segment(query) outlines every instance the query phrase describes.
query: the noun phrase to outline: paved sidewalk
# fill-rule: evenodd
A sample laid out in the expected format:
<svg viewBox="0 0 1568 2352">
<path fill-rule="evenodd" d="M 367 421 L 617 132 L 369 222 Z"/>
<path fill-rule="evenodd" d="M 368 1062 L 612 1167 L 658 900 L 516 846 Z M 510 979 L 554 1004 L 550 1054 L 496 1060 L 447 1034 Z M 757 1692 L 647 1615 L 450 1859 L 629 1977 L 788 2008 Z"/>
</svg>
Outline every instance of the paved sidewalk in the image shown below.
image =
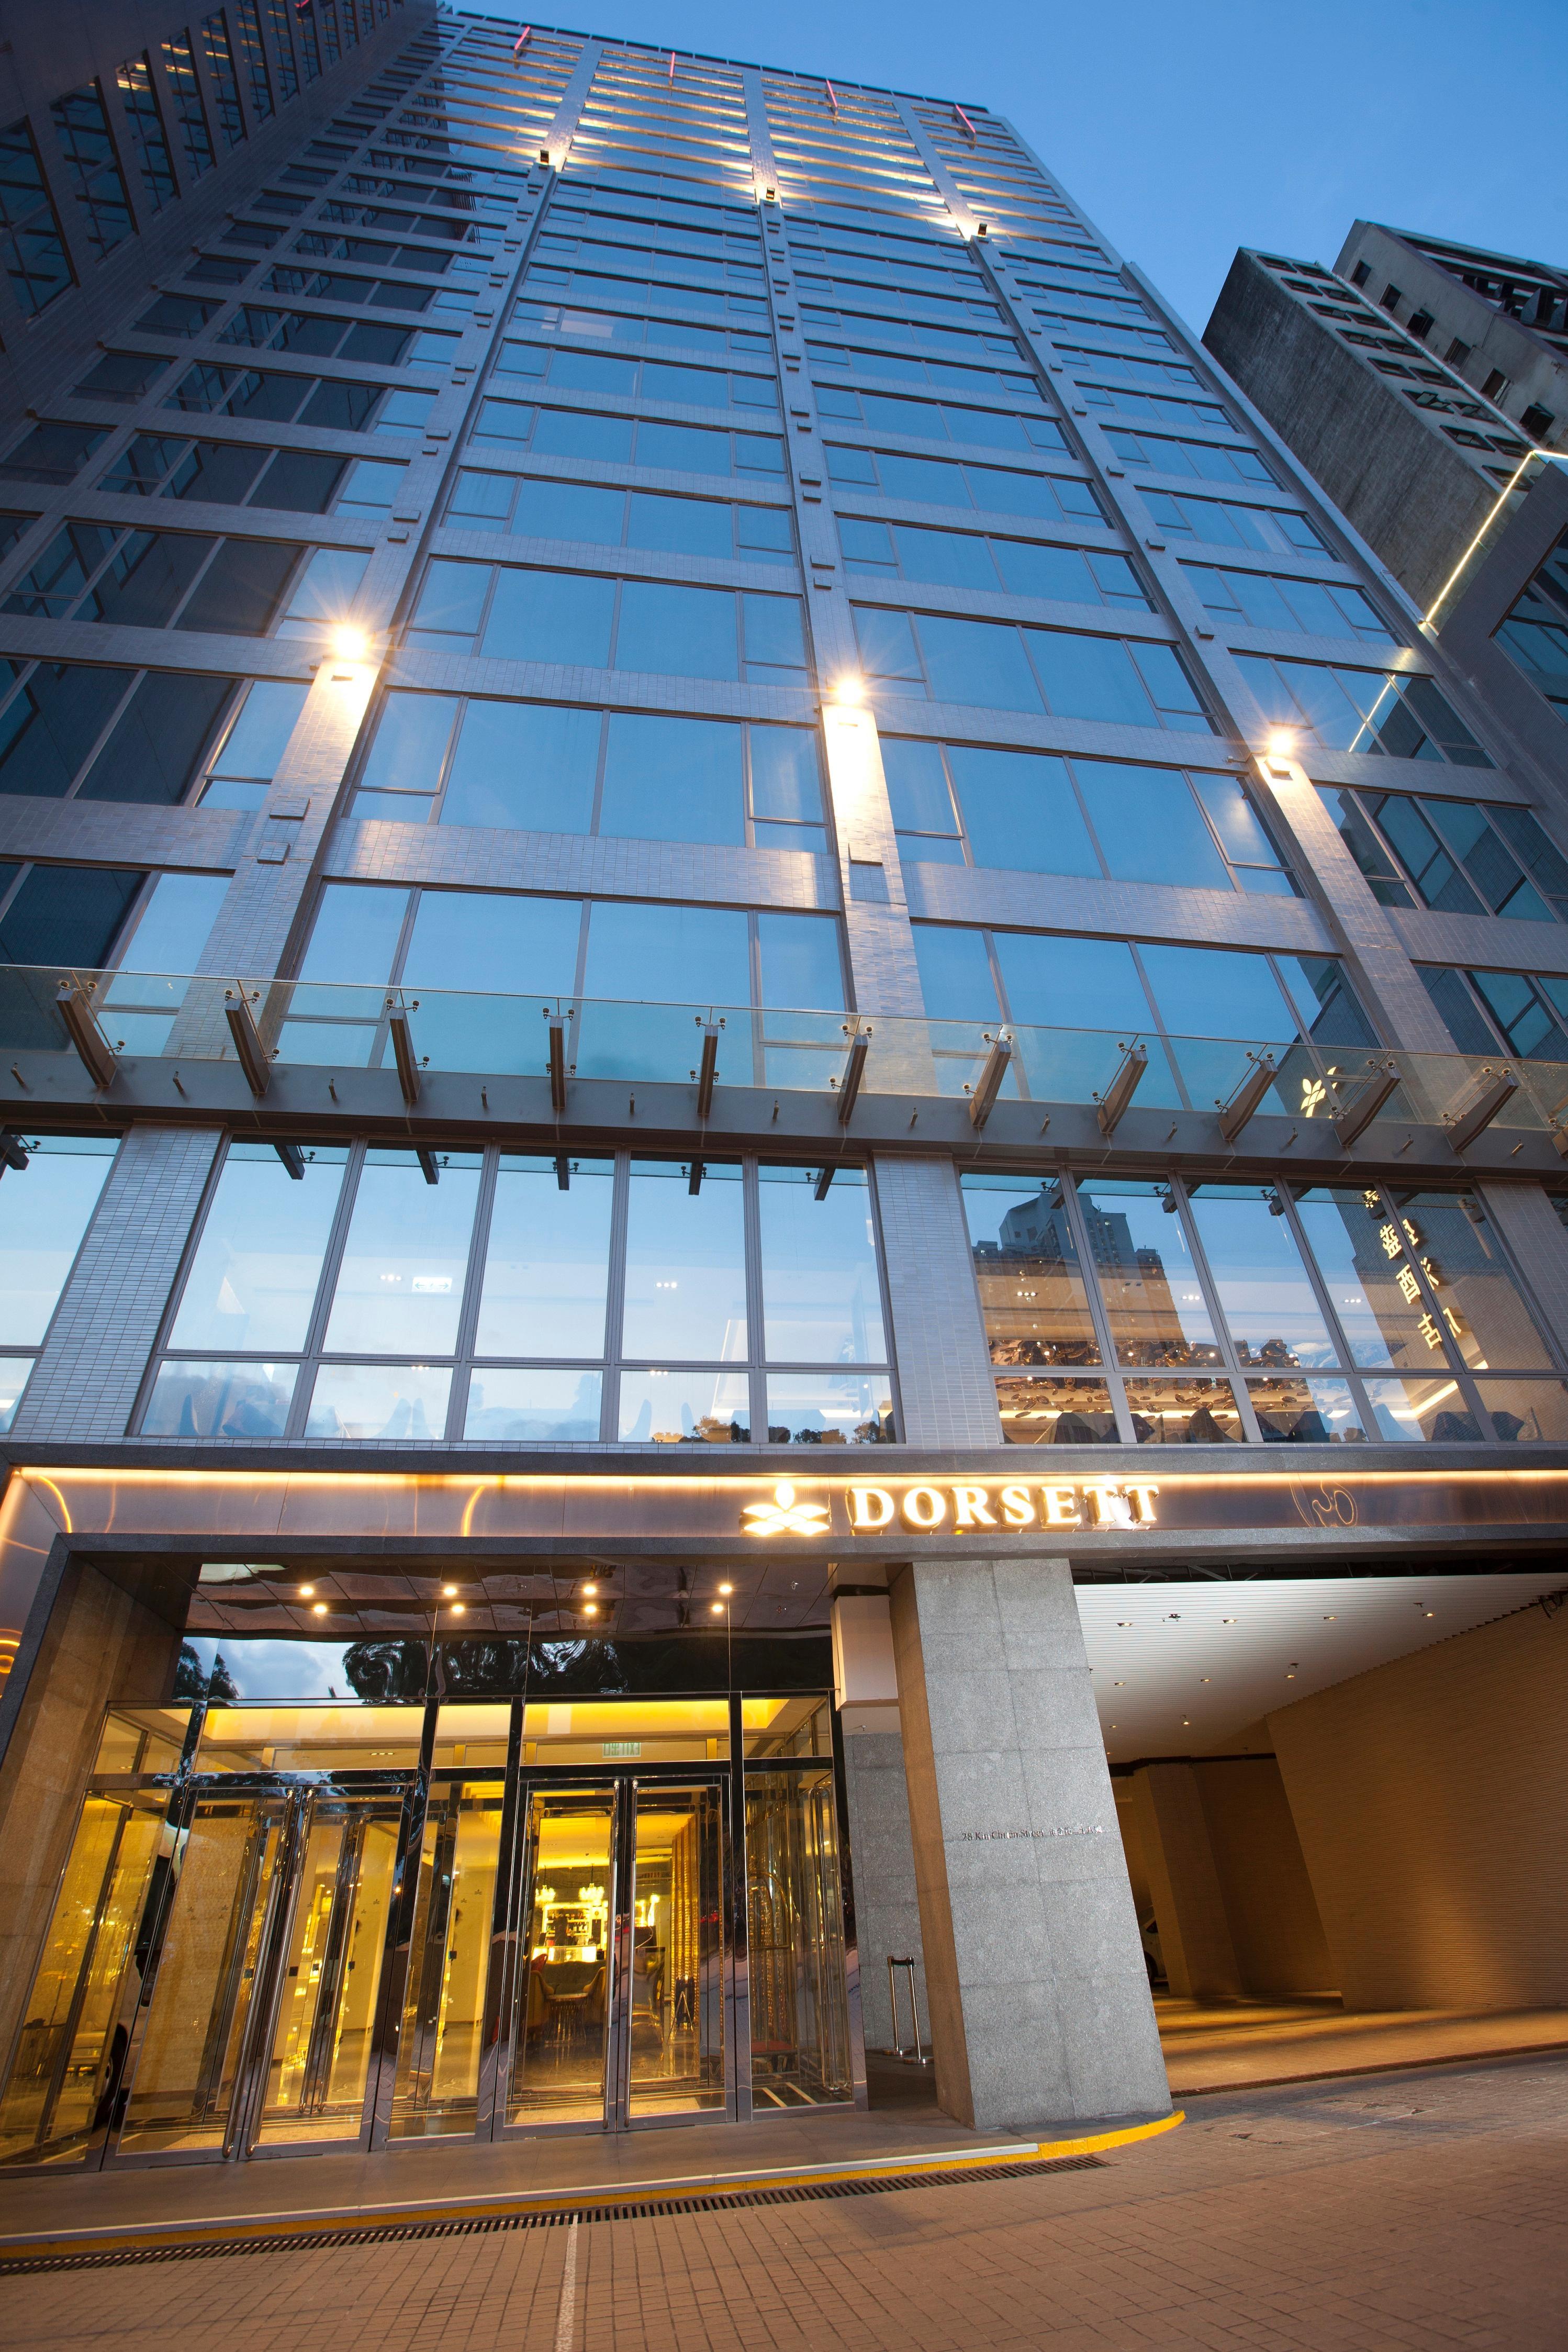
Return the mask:
<svg viewBox="0 0 1568 2352">
<path fill-rule="evenodd" d="M 53 2352 L 113 2343 L 114 2352 L 375 2352 L 438 2344 L 454 2352 L 1184 2352 L 1186 2347 L 1257 2347 L 1257 2352 L 1427 2352 L 1427 2347 L 1557 2352 L 1568 2342 L 1568 2260 L 1560 2212 L 1568 2161 L 1568 2060 L 1544 2058 L 1208 2097 L 1181 2130 L 1109 2157 L 1095 2169 L 662 2218 L 449 2235 L 317 2252 L 214 2256 L 4 2280 L 7 2352 Z"/>
<path fill-rule="evenodd" d="M 1435 2010 L 1345 2012 L 1336 1996 L 1292 2000 L 1242 1999 L 1201 2002 L 1157 1993 L 1154 2003 L 1173 2097 L 1387 2068 L 1405 2068 L 1456 2060 L 1482 2060 L 1568 2046 L 1568 2008 L 1474 2011 Z"/>
</svg>

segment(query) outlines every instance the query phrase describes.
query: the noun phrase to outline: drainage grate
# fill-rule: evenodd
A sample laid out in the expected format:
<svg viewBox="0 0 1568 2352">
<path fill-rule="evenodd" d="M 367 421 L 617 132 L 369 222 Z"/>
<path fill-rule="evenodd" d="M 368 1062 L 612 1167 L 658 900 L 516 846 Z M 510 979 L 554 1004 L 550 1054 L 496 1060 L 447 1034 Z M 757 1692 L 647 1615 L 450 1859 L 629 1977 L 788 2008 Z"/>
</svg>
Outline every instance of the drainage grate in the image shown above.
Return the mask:
<svg viewBox="0 0 1568 2352">
<path fill-rule="evenodd" d="M 103 2269 L 249 2254 L 315 2251 L 387 2242 L 491 2233 L 515 2230 L 706 2213 L 975 2183 L 978 2179 L 1012 2179 L 1101 2168 L 1105 2160 L 1092 2154 L 951 2170 L 638 2200 L 625 2200 L 550 2210 L 423 2222 L 352 2225 L 337 2230 L 233 2239 L 196 2244 L 78 2252 L 0 2262 L 0 2277 Z"/>
</svg>

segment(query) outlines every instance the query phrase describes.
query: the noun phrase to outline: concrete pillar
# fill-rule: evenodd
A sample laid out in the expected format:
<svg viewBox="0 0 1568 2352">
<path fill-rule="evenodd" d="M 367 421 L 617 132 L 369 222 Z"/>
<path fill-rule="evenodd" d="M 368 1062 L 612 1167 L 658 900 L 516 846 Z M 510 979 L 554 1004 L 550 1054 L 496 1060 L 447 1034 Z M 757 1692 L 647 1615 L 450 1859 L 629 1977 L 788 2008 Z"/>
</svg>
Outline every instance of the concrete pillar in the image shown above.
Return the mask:
<svg viewBox="0 0 1568 2352">
<path fill-rule="evenodd" d="M 1198 1784 L 1191 1764 L 1173 1762 L 1146 1766 L 1134 1775 L 1134 1805 L 1169 1989 L 1174 1995 L 1198 2000 L 1238 1995 L 1241 1985 L 1224 1896 Z"/>
<path fill-rule="evenodd" d="M 1069 1563 L 968 1557 L 904 1566 L 893 1581 L 893 1619 L 912 1832 L 939 2105 L 978 2130 L 1030 2131 L 1094 2116 L 1165 2114 L 1170 2105 Z"/>
<path fill-rule="evenodd" d="M 914 1958 L 915 1998 L 923 2050 L 930 2050 L 929 2006 L 925 1990 L 920 1916 L 903 1745 L 895 1710 L 886 1710 L 886 1727 L 862 1730 L 845 1719 L 844 1757 L 850 1822 L 864 2035 L 868 2050 L 889 2049 L 894 2042 L 888 1958 Z M 907 1990 L 903 1971 L 898 1983 L 899 2026 L 905 2048 L 909 2040 Z"/>
</svg>

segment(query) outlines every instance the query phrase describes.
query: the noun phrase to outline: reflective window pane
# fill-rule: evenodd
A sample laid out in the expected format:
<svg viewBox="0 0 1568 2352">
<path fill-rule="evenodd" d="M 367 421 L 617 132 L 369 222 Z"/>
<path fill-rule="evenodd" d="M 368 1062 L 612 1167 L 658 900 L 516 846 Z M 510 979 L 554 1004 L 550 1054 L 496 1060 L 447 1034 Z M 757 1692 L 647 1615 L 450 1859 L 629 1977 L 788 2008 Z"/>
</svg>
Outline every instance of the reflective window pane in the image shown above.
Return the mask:
<svg viewBox="0 0 1568 2352">
<path fill-rule="evenodd" d="M 1151 1182 L 1093 1181 L 1082 1184 L 1080 1193 L 1103 1306 L 1119 1364 L 1130 1366 L 1218 1365 L 1220 1356 L 1180 1215 L 1168 1194 Z"/>
<path fill-rule="evenodd" d="M 238 1142 L 231 1145 L 202 1233 L 169 1343 L 183 1349 L 293 1352 L 303 1349 L 348 1156 L 343 1149 L 311 1148 L 300 1176 L 295 1178 L 271 1146 Z"/>
<path fill-rule="evenodd" d="M 987 1175 L 966 1175 L 961 1181 L 976 1273 L 991 1361 L 998 1365 L 1092 1365 L 1101 1361 L 1085 1284 L 1060 1182 L 1034 1185 L 1026 1180 Z"/>
<path fill-rule="evenodd" d="M 890 1385 L 886 1375 L 821 1372 L 768 1376 L 768 1443 L 775 1444 L 789 1443 L 801 1444 L 888 1444 L 895 1441 Z"/>
<path fill-rule="evenodd" d="M 1444 1374 L 1434 1378 L 1372 1379 L 1364 1383 L 1376 1427 L 1374 1435 L 1382 1442 L 1448 1444 L 1482 1442 L 1482 1430 L 1450 1376 Z"/>
<path fill-rule="evenodd" d="M 118 1150 L 117 1139 L 47 1139 L 30 1148 L 27 1168 L 5 1172 L 0 1207 L 0 1344 L 26 1347 L 41 1343 Z"/>
<path fill-rule="evenodd" d="M 1441 1334 L 1422 1297 L 1419 1281 L 1410 1265 L 1410 1239 L 1386 1208 L 1379 1191 L 1314 1187 L 1297 1195 L 1297 1210 L 1355 1365 L 1436 1369 L 1446 1362 Z"/>
<path fill-rule="evenodd" d="M 1127 1381 L 1127 1397 L 1135 1441 L 1141 1444 L 1214 1444 L 1243 1442 L 1245 1433 L 1230 1383 L 1225 1380 L 1182 1378 L 1134 1378 Z"/>
<path fill-rule="evenodd" d="M 1546 1380 L 1482 1380 L 1478 1383 L 1482 1402 L 1490 1413 L 1495 1436 L 1501 1442 L 1564 1442 L 1568 1437 L 1568 1382 Z"/>
<path fill-rule="evenodd" d="M 1189 1192 L 1192 1214 L 1240 1362 L 1283 1369 L 1333 1364 L 1336 1354 L 1289 1227 L 1269 1186 L 1205 1185 Z"/>
<path fill-rule="evenodd" d="M 1339 1380 L 1297 1377 L 1287 1372 L 1247 1382 L 1264 1443 L 1361 1443 L 1365 1434 L 1348 1383 Z"/>
<path fill-rule="evenodd" d="M 688 1164 L 637 1160 L 632 1169 L 625 1280 L 623 1352 L 629 1359 L 745 1361 L 747 1347 L 743 1190 L 738 1165 L 709 1164 L 695 1194 L 690 1187 Z"/>
<path fill-rule="evenodd" d="M 315 1381 L 306 1433 L 346 1442 L 438 1440 L 444 1435 L 451 1376 L 449 1369 L 422 1365 L 386 1366 L 324 1364 Z"/>
<path fill-rule="evenodd" d="M 750 1439 L 749 1388 L 746 1373 L 659 1370 L 622 1372 L 617 1435 L 622 1443 L 748 1443 Z"/>
<path fill-rule="evenodd" d="M 468 1440 L 545 1444 L 597 1443 L 600 1437 L 602 1376 L 599 1370 L 582 1371 L 571 1367 L 520 1369 L 480 1367 L 471 1377 L 463 1435 Z"/>
<path fill-rule="evenodd" d="M 296 1368 L 251 1362 L 171 1361 L 161 1366 L 142 1425 L 143 1433 L 162 1436 L 243 1438 L 284 1435 L 296 1380 Z"/>
<path fill-rule="evenodd" d="M 1394 1196 L 1410 1255 L 1416 1256 L 1434 1293 L 1441 1320 L 1468 1366 L 1478 1370 L 1547 1369 L 1552 1360 L 1475 1194 L 1425 1192 Z"/>
<path fill-rule="evenodd" d="M 430 1186 L 418 1159 L 412 1152 L 370 1150 L 361 1170 L 325 1342 L 328 1352 L 450 1354 L 455 1344 L 481 1165 L 477 1155 L 441 1155 L 439 1182 Z"/>
<path fill-rule="evenodd" d="M 614 1168 L 612 1161 L 507 1156 L 501 1160 L 490 1226 L 475 1347 L 480 1356 L 543 1357 L 598 1357 L 603 1352 Z"/>
<path fill-rule="evenodd" d="M 816 1199 L 816 1171 L 762 1168 L 759 1173 L 765 1354 L 774 1361 L 874 1363 L 886 1354 L 869 1183 L 863 1170 L 838 1170 L 825 1200 Z"/>
<path fill-rule="evenodd" d="M 1102 1380 L 1035 1375 L 998 1379 L 998 1402 L 1005 1443 L 1019 1444 L 1102 1444 L 1121 1442 L 1108 1385 Z"/>
</svg>

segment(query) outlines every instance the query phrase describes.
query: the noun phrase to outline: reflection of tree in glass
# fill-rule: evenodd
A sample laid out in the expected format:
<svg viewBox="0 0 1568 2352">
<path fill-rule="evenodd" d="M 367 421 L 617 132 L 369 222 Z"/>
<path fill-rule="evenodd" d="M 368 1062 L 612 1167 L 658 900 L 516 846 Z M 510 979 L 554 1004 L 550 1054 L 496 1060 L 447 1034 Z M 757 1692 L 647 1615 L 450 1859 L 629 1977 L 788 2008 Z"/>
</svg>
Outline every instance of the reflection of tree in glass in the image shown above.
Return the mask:
<svg viewBox="0 0 1568 2352">
<path fill-rule="evenodd" d="M 216 1654 L 209 1673 L 195 1644 L 186 1642 L 182 1643 L 176 1668 L 172 1698 L 196 1702 L 204 1697 L 222 1701 L 233 1701 L 240 1696 L 230 1671 L 221 1653 Z"/>
<path fill-rule="evenodd" d="M 348 1646 L 343 1653 L 343 1668 L 348 1680 L 358 1699 L 370 1703 L 423 1699 L 426 1694 L 427 1666 L 424 1643 L 411 1641 L 387 1640 L 360 1642 Z"/>
</svg>

